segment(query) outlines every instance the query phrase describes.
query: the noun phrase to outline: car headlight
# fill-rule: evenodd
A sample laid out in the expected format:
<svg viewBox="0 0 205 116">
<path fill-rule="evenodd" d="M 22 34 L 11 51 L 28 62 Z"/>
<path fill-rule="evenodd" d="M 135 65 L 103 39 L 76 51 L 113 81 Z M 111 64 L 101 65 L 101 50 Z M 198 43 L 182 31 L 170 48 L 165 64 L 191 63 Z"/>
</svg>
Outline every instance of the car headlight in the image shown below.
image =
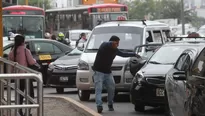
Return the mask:
<svg viewBox="0 0 205 116">
<path fill-rule="evenodd" d="M 84 62 L 86 61 L 80 60 L 79 61 L 78 66 L 78 70 L 89 70 L 89 66 L 88 63 Z"/>
<path fill-rule="evenodd" d="M 133 77 L 133 76 L 130 71 L 130 66 L 129 61 L 128 61 L 125 66 L 124 71 L 124 82 L 128 83 L 132 83 Z"/>
<path fill-rule="evenodd" d="M 143 77 L 144 76 L 138 73 L 135 75 L 135 77 L 139 86 L 140 84 L 141 86 L 142 82 L 141 84 Z"/>
<path fill-rule="evenodd" d="M 130 65 L 129 61 L 128 61 L 125 66 L 125 71 L 130 71 Z"/>
<path fill-rule="evenodd" d="M 51 62 L 48 67 L 48 68 L 53 69 L 54 69 L 54 64 L 55 63 Z"/>
</svg>

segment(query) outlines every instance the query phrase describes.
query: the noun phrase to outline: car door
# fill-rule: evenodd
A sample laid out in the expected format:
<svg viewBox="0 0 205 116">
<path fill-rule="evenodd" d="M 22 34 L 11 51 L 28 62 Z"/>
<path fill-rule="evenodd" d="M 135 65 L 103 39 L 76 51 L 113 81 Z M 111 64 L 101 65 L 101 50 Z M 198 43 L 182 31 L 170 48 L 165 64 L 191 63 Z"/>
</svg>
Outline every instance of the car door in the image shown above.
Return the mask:
<svg viewBox="0 0 205 116">
<path fill-rule="evenodd" d="M 185 87 L 187 92 L 186 96 L 187 100 L 186 98 L 185 110 L 188 115 L 189 116 L 193 115 L 200 116 L 204 116 L 205 114 L 205 80 L 205 48 L 199 55 L 196 59 L 193 65 L 193 66 L 190 71 L 190 75 L 188 76 L 186 85 Z"/>
<path fill-rule="evenodd" d="M 166 82 L 169 82 L 167 83 L 169 87 L 167 88 L 170 88 L 166 90 L 168 91 L 169 103 L 170 109 L 174 114 L 178 112 L 178 108 L 177 110 L 178 106 L 177 107 L 178 103 L 178 93 L 176 93 L 180 91 L 178 90 L 177 89 L 177 81 L 173 78 L 173 74 L 176 72 L 180 71 L 182 67 L 187 56 L 187 53 L 185 52 L 181 54 L 177 61 L 172 70 L 172 72 L 170 72 L 169 79 L 170 80 Z"/>
<path fill-rule="evenodd" d="M 184 106 L 186 97 L 186 85 L 187 81 L 185 80 L 176 80 L 176 89 L 175 87 L 176 92 L 174 93 L 176 93 L 177 109 L 177 115 L 180 115 L 181 116 L 185 114 Z M 185 72 L 187 75 L 188 73 L 188 71 L 193 61 L 195 52 L 194 50 L 187 50 L 186 53 L 187 54 L 181 67 L 178 71 Z"/>
<path fill-rule="evenodd" d="M 60 47 L 55 44 L 51 41 L 52 42 L 44 41 L 33 41 L 32 44 L 32 48 L 31 50 L 32 54 L 37 61 L 41 66 L 42 71 L 41 69 L 41 71 L 43 76 L 44 85 L 46 83 L 47 77 L 47 70 L 49 63 L 53 62 L 54 61 L 58 58 L 62 56 L 63 54 L 64 56 L 64 52 L 60 49 Z"/>
</svg>

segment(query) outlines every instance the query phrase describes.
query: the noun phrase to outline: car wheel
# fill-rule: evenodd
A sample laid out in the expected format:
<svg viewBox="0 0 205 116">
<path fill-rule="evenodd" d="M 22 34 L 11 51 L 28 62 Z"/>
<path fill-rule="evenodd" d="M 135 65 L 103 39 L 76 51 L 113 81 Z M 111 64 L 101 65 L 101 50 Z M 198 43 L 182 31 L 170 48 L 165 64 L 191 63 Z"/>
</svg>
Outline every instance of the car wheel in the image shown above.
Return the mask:
<svg viewBox="0 0 205 116">
<path fill-rule="evenodd" d="M 166 92 L 165 90 L 165 116 L 172 116 L 170 111 L 169 104 Z"/>
<path fill-rule="evenodd" d="M 63 93 L 64 92 L 64 88 L 58 87 L 57 89 L 56 87 L 56 92 L 59 93 Z"/>
<path fill-rule="evenodd" d="M 90 97 L 90 91 L 88 90 L 78 90 L 78 96 L 81 101 L 88 101 Z"/>
<path fill-rule="evenodd" d="M 134 108 L 136 112 L 144 112 L 145 108 L 146 107 L 142 104 L 140 104 L 139 102 L 135 104 L 135 108 Z"/>
</svg>

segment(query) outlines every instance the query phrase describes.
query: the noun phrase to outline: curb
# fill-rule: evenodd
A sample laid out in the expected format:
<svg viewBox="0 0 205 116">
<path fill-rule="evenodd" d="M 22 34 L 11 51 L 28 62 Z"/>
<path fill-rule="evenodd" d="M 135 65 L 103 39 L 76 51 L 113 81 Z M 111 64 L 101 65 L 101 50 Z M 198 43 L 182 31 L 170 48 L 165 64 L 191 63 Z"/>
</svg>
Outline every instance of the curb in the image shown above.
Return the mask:
<svg viewBox="0 0 205 116">
<path fill-rule="evenodd" d="M 68 97 L 58 96 L 44 96 L 44 98 L 58 98 L 63 99 L 71 103 L 76 109 L 81 110 L 79 111 L 86 114 L 86 116 L 103 116 L 90 108 L 80 103 L 73 99 Z"/>
</svg>

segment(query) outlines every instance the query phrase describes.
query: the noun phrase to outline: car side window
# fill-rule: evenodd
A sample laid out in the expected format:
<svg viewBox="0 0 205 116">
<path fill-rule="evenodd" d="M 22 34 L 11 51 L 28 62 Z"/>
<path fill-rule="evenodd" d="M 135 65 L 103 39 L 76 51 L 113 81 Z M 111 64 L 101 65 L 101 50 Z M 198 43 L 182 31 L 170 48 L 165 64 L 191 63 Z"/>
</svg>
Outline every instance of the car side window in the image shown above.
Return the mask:
<svg viewBox="0 0 205 116">
<path fill-rule="evenodd" d="M 181 70 L 183 66 L 184 61 L 186 57 L 186 54 L 184 54 L 180 56 L 177 61 L 175 65 L 175 68 L 180 71 L 181 71 Z"/>
<path fill-rule="evenodd" d="M 155 42 L 162 42 L 162 35 L 160 30 L 158 31 L 153 31 L 154 41 Z"/>
<path fill-rule="evenodd" d="M 59 53 L 63 52 L 59 49 L 61 48 L 59 48 L 55 45 L 51 43 L 47 42 L 34 42 L 34 49 L 36 54 L 47 53 L 52 54 Z"/>
<path fill-rule="evenodd" d="M 185 61 L 183 63 L 180 71 L 187 71 L 188 70 L 191 63 L 191 57 L 187 54 L 185 58 Z"/>
<path fill-rule="evenodd" d="M 196 60 L 191 70 L 191 75 L 202 76 L 200 77 L 205 77 L 205 48 L 200 54 L 199 56 Z"/>
</svg>

